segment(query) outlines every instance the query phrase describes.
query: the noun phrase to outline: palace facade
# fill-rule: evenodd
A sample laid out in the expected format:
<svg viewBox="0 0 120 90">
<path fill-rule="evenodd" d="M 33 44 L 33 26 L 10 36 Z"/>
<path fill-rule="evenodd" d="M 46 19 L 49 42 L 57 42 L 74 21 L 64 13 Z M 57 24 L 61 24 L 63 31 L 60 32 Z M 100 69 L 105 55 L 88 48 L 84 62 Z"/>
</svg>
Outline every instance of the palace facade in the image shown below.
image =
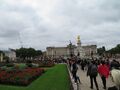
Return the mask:
<svg viewBox="0 0 120 90">
<path fill-rule="evenodd" d="M 47 56 L 55 58 L 62 57 L 66 57 L 66 58 L 71 56 L 72 55 L 78 56 L 80 58 L 89 58 L 96 57 L 97 53 L 97 45 L 92 45 L 82 46 L 81 43 L 80 36 L 78 36 L 77 39 L 77 45 L 72 45 L 72 43 L 71 43 L 65 47 L 48 47 L 46 48 L 46 52 Z"/>
</svg>

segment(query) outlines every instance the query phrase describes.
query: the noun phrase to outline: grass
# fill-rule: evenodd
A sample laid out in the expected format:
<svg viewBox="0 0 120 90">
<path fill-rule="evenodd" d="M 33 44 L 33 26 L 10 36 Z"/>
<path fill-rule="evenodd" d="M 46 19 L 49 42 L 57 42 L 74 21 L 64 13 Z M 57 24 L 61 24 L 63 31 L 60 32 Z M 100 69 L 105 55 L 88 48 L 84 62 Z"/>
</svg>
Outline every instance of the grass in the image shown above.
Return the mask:
<svg viewBox="0 0 120 90">
<path fill-rule="evenodd" d="M 51 68 L 46 70 L 46 72 L 31 84 L 29 86 L 25 87 L 12 86 L 4 85 L 0 85 L 0 90 L 70 90 L 70 86 L 68 73 L 66 65 L 62 64 L 58 64 Z"/>
</svg>

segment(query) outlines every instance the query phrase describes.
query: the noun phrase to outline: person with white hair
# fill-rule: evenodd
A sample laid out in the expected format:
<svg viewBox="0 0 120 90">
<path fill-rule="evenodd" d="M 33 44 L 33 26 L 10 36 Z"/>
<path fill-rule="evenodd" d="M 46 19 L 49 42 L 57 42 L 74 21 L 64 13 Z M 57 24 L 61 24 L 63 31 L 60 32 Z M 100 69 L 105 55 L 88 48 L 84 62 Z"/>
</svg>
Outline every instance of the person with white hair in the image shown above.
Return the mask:
<svg viewBox="0 0 120 90">
<path fill-rule="evenodd" d="M 113 69 L 111 72 L 111 76 L 113 83 L 114 81 L 115 86 L 113 87 L 109 87 L 108 90 L 120 90 L 120 70 L 116 69 Z"/>
</svg>

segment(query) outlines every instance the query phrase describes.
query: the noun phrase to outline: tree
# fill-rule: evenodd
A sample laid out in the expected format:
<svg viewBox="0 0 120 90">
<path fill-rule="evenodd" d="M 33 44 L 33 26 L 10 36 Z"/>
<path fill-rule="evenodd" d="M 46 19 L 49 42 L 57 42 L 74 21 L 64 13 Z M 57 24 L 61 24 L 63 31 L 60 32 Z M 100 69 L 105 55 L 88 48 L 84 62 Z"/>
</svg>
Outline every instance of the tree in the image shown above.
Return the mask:
<svg viewBox="0 0 120 90">
<path fill-rule="evenodd" d="M 106 51 L 105 46 L 101 46 L 103 47 L 97 49 L 97 51 L 100 56 L 104 54 Z"/>
<path fill-rule="evenodd" d="M 5 56 L 4 52 L 0 50 L 0 55 L 2 52 L 3 56 Z"/>
<path fill-rule="evenodd" d="M 32 58 L 30 57 L 34 58 L 34 57 L 42 55 L 42 51 L 40 50 L 36 50 L 33 48 L 19 48 L 21 49 L 16 49 L 16 56 L 23 59 L 28 58 Z"/>
<path fill-rule="evenodd" d="M 37 50 L 36 52 L 36 56 L 38 56 L 43 55 L 43 54 L 41 50 Z"/>
<path fill-rule="evenodd" d="M 120 44 L 117 45 L 117 46 L 107 51 L 108 53 L 115 54 L 120 54 Z"/>
</svg>

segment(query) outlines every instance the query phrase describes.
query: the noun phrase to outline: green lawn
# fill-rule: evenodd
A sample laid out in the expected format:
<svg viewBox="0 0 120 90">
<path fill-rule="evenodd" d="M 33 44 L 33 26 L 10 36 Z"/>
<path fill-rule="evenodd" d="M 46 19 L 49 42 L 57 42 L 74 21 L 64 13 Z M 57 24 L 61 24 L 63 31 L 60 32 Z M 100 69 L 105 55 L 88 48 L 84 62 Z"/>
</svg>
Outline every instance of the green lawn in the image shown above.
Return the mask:
<svg viewBox="0 0 120 90">
<path fill-rule="evenodd" d="M 51 68 L 46 70 L 46 72 L 36 80 L 30 84 L 30 85 L 26 87 L 12 86 L 4 85 L 0 85 L 0 90 L 70 90 L 69 76 L 68 73 L 66 65 L 62 64 L 58 64 Z"/>
</svg>

